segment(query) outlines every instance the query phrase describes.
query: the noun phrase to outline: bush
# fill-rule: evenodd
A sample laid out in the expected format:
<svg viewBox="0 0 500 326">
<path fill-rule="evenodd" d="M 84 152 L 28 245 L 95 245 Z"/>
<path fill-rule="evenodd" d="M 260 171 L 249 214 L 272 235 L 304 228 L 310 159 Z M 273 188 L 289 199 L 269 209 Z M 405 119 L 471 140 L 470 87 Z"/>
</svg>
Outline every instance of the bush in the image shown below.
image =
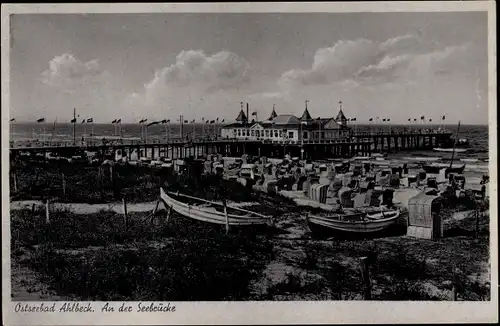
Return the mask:
<svg viewBox="0 0 500 326">
<path fill-rule="evenodd" d="M 107 247 L 99 251 L 83 250 L 75 254 L 62 250 L 57 250 L 51 245 L 44 245 L 35 251 L 33 258 L 24 262 L 31 268 L 45 275 L 45 280 L 59 293 L 76 296 L 81 300 L 172 300 L 176 301 L 191 300 L 243 300 L 249 297 L 249 284 L 263 269 L 267 263 L 272 246 L 267 240 L 253 241 L 239 235 L 226 236 L 222 234 L 213 238 L 206 238 L 191 232 L 191 236 L 171 238 L 161 249 L 149 246 L 145 243 L 123 249 L 116 247 Z"/>
</svg>

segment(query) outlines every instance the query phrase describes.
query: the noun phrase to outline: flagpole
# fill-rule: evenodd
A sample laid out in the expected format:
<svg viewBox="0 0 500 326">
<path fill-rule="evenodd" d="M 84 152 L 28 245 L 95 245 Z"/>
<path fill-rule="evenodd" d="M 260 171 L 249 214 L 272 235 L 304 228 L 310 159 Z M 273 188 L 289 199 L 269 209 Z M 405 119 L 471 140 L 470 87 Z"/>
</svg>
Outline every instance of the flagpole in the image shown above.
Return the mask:
<svg viewBox="0 0 500 326">
<path fill-rule="evenodd" d="M 10 139 L 13 143 L 13 140 L 15 132 L 15 122 L 13 119 L 11 122 L 11 134 Z"/>
<path fill-rule="evenodd" d="M 195 120 L 193 120 L 193 142 L 196 138 L 195 123 Z"/>
<path fill-rule="evenodd" d="M 73 125 L 73 145 L 76 145 L 76 108 L 74 108 Z"/>
<path fill-rule="evenodd" d="M 181 141 L 185 140 L 184 139 L 183 130 L 183 123 L 184 123 L 183 119 L 183 115 L 180 115 L 180 131 Z"/>
</svg>

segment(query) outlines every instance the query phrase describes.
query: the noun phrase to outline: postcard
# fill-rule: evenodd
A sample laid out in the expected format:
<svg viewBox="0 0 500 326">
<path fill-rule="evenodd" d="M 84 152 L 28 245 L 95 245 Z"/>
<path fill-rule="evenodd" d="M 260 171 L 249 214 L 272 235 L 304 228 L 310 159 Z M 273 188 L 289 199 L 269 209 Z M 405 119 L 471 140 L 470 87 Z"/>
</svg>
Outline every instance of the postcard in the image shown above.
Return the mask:
<svg viewBox="0 0 500 326">
<path fill-rule="evenodd" d="M 2 263 L 3 313 L 5 325 L 89 325 L 388 323 L 441 323 L 498 322 L 497 199 L 496 9 L 494 1 L 416 2 L 81 4 L 11 4 L 2 6 Z"/>
</svg>

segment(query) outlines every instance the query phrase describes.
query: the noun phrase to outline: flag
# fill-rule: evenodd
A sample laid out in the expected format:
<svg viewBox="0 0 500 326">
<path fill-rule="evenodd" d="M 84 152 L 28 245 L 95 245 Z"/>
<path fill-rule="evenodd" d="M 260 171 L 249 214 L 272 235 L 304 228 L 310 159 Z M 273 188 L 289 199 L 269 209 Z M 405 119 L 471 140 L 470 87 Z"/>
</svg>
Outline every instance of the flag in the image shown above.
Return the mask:
<svg viewBox="0 0 500 326">
<path fill-rule="evenodd" d="M 383 122 L 387 121 L 385 120 L 387 119 L 382 119 Z"/>
<path fill-rule="evenodd" d="M 209 123 L 211 122 L 208 120 L 206 120 L 207 125 Z"/>
<path fill-rule="evenodd" d="M 110 123 L 114 124 L 117 123 L 117 119 L 115 119 Z M 141 123 L 141 122 L 140 121 L 140 123 Z"/>
<path fill-rule="evenodd" d="M 84 124 L 86 121 L 84 118 L 81 123 Z"/>
<path fill-rule="evenodd" d="M 14 122 L 15 120 L 15 118 L 13 118 L 9 120 L 11 121 L 9 122 Z"/>
<path fill-rule="evenodd" d="M 159 124 L 161 122 L 157 121 L 155 121 L 150 123 L 146 126 L 149 127 L 153 125 Z"/>
<path fill-rule="evenodd" d="M 373 121 L 373 118 L 370 118 L 369 121 Z"/>
<path fill-rule="evenodd" d="M 223 118 L 221 122 L 222 122 L 223 124 L 224 120 Z"/>
<path fill-rule="evenodd" d="M 390 120 L 391 119 L 387 119 L 388 123 Z"/>
<path fill-rule="evenodd" d="M 414 117 L 414 121 L 417 121 L 416 117 L 415 119 Z"/>
<path fill-rule="evenodd" d="M 429 119 L 429 122 L 432 122 L 432 119 Z"/>
<path fill-rule="evenodd" d="M 167 123 L 167 120 L 165 119 L 161 121 L 162 124 Z"/>
<path fill-rule="evenodd" d="M 411 119 L 411 118 L 409 118 L 408 120 L 410 123 Z"/>
<path fill-rule="evenodd" d="M 351 118 L 351 121 L 356 121 L 356 118 Z"/>
<path fill-rule="evenodd" d="M 74 118 L 69 122 L 73 123 L 76 123 L 76 118 Z"/>
<path fill-rule="evenodd" d="M 168 119 L 167 118 L 166 123 L 170 123 L 170 119 Z"/>
<path fill-rule="evenodd" d="M 215 120 L 211 120 L 210 123 L 210 124 L 214 124 L 215 122 Z"/>
<path fill-rule="evenodd" d="M 351 118 L 346 118 L 346 122 L 347 120 L 349 123 L 350 119 Z"/>
<path fill-rule="evenodd" d="M 37 123 L 40 123 L 45 121 L 45 118 L 41 118 L 37 120 Z"/>
<path fill-rule="evenodd" d="M 203 116 L 201 120 L 204 121 L 204 117 Z"/>
<path fill-rule="evenodd" d="M 195 119 L 193 119 L 191 123 L 195 123 Z"/>
<path fill-rule="evenodd" d="M 257 113 L 255 110 L 253 113 L 252 111 L 252 116 L 256 116 L 257 114 Z"/>
<path fill-rule="evenodd" d="M 217 123 L 219 121 L 219 117 L 217 117 L 216 119 Z"/>
<path fill-rule="evenodd" d="M 445 120 L 445 116 L 443 114 L 442 120 Z"/>
<path fill-rule="evenodd" d="M 117 123 L 121 123 L 121 119 L 119 119 L 115 122 Z"/>
<path fill-rule="evenodd" d="M 93 123 L 93 118 L 88 118 L 86 122 L 89 123 Z"/>
<path fill-rule="evenodd" d="M 184 120 L 184 123 L 188 123 L 188 120 Z"/>
<path fill-rule="evenodd" d="M 421 120 L 424 120 L 425 118 L 425 116 L 421 116 Z"/>
</svg>

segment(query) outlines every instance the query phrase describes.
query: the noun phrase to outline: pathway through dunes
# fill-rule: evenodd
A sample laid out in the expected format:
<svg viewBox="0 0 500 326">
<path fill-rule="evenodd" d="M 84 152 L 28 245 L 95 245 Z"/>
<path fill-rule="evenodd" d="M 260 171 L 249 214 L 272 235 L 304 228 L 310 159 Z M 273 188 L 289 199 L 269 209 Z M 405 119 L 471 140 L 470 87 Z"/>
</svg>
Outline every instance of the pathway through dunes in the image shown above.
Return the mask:
<svg viewBox="0 0 500 326">
<path fill-rule="evenodd" d="M 111 211 L 120 214 L 124 214 L 124 211 L 122 202 L 115 202 L 113 203 L 94 204 L 78 203 L 53 203 L 51 209 L 62 210 L 67 210 L 76 214 L 93 214 L 102 211 Z M 45 203 L 41 201 L 31 200 L 25 200 L 21 201 L 14 201 L 10 203 L 10 209 L 12 210 L 31 209 L 34 204 L 37 207 L 45 207 Z M 152 202 L 136 203 L 127 203 L 127 210 L 129 213 L 134 212 L 144 212 L 153 211 L 157 201 Z M 228 202 L 228 205 L 235 207 L 242 207 L 256 205 L 259 203 L 253 202 Z M 160 204 L 158 208 L 160 210 L 164 209 L 163 204 Z"/>
</svg>

